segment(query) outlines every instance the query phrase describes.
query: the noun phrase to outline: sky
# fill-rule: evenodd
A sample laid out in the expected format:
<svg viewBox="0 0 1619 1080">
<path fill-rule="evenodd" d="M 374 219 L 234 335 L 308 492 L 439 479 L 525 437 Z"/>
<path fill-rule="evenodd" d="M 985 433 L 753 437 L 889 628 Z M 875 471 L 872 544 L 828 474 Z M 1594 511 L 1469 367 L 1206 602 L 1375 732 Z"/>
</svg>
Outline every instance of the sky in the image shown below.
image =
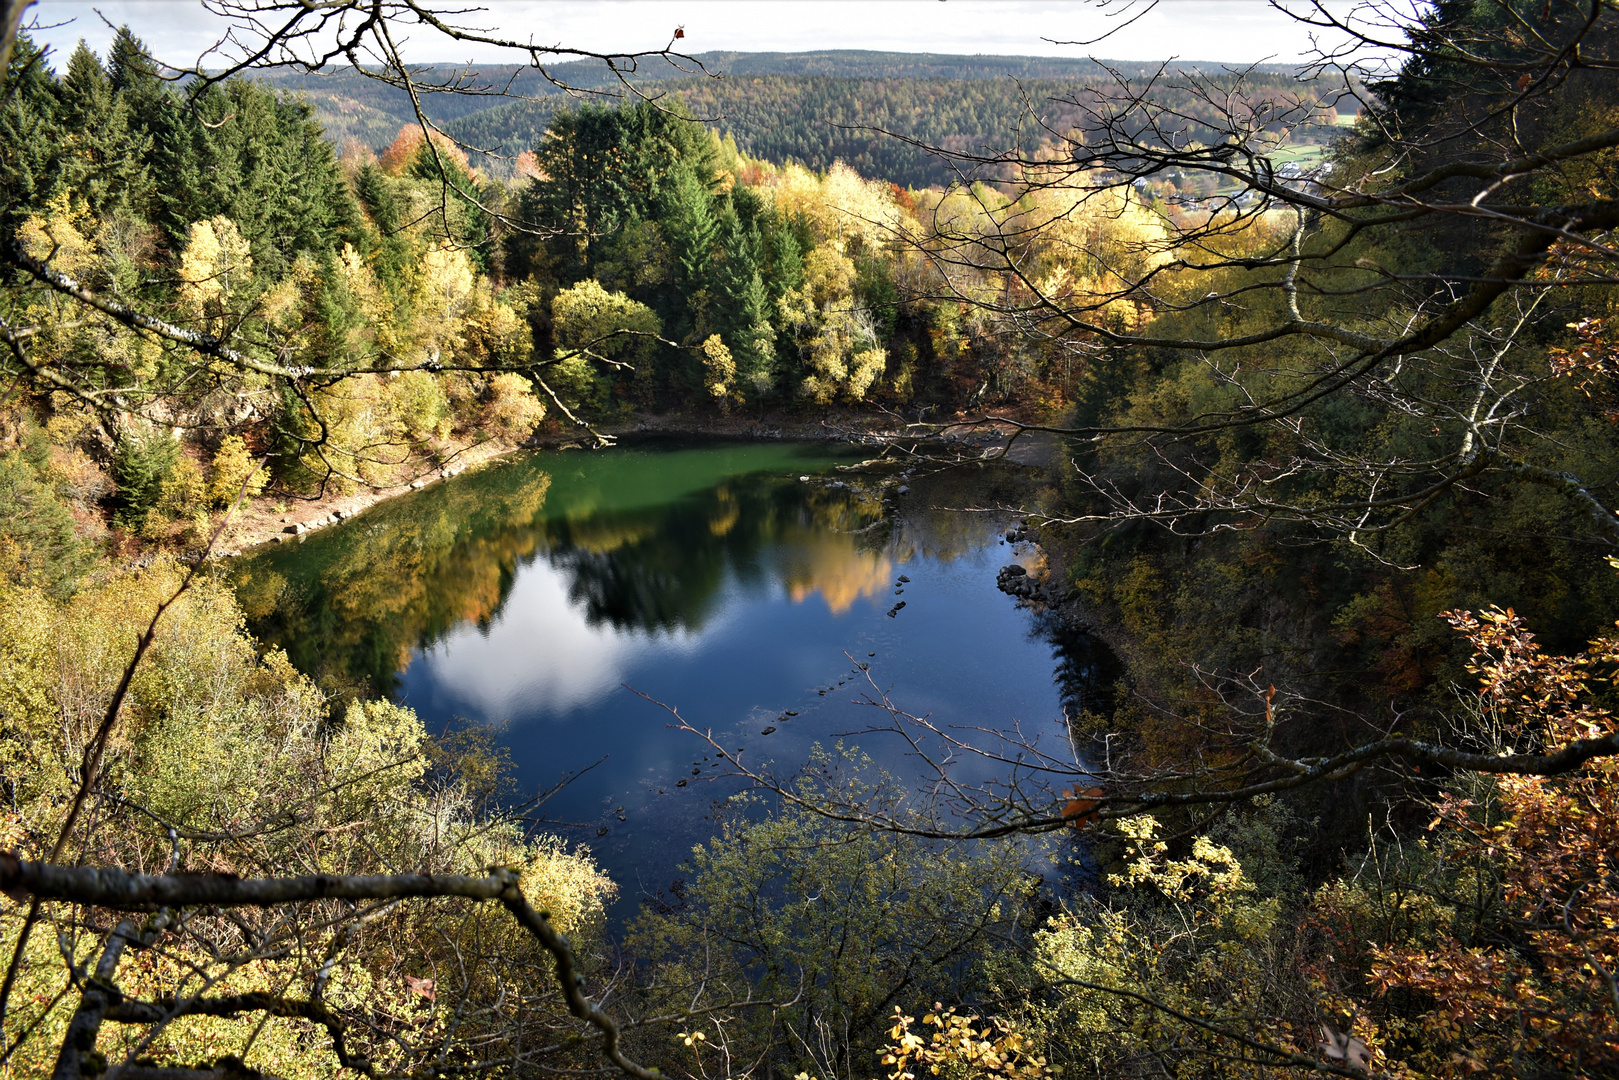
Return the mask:
<svg viewBox="0 0 1619 1080">
<path fill-rule="evenodd" d="M 961 54 L 1093 56 L 1122 60 L 1290 61 L 1303 57 L 1311 47 L 1310 32 L 1262 0 L 1106 0 L 1100 3 L 1081 0 L 485 0 L 479 13 L 461 16 L 460 24 L 496 28 L 510 38 L 616 52 L 656 49 L 668 44 L 677 25 L 685 28 L 682 51 L 803 51 L 823 49 L 860 49 Z M 158 57 L 184 66 L 215 40 L 222 24 L 197 0 L 40 0 L 32 12 L 40 24 L 61 24 L 32 33 L 36 42 L 49 42 L 63 58 L 81 37 L 103 55 L 114 26 L 127 23 Z M 414 62 L 494 59 L 419 33 L 403 51 Z M 1096 45 L 1062 44 L 1096 37 L 1114 28 L 1117 33 Z M 446 0 L 444 7 L 463 8 L 478 0 Z"/>
</svg>

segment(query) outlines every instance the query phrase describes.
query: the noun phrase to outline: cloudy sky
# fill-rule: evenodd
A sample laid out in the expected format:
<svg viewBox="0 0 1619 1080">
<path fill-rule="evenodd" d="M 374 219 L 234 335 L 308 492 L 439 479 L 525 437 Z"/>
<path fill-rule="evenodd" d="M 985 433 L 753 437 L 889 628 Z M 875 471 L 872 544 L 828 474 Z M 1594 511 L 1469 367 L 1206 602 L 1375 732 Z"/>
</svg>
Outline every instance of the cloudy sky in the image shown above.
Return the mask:
<svg viewBox="0 0 1619 1080">
<path fill-rule="evenodd" d="M 1139 0 L 833 0 L 486 0 L 480 13 L 462 16 L 461 24 L 494 28 L 514 38 L 607 51 L 635 51 L 665 46 L 677 25 L 685 27 L 684 51 L 797 51 L 837 48 L 975 54 L 1098 56 L 1126 60 L 1180 59 L 1243 62 L 1298 59 L 1310 49 L 1310 32 L 1262 0 L 1162 0 L 1154 6 Z M 65 54 L 81 36 L 102 53 L 114 25 L 128 23 L 162 58 L 191 63 L 215 39 L 222 24 L 196 0 L 41 0 L 34 10 L 40 24 L 60 24 L 33 34 Z M 419 35 L 405 52 L 419 62 L 490 58 Z M 1093 45 L 1061 44 L 1097 37 L 1123 25 L 1111 38 Z"/>
</svg>

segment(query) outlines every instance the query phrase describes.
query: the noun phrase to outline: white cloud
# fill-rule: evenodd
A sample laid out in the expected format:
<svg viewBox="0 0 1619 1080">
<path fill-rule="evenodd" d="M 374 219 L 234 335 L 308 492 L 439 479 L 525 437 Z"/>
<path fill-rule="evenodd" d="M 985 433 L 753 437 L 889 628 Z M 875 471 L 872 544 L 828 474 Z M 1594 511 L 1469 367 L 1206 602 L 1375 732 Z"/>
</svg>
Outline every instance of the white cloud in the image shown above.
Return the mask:
<svg viewBox="0 0 1619 1080">
<path fill-rule="evenodd" d="M 685 27 L 684 51 L 799 51 L 841 48 L 968 54 L 1099 56 L 1127 60 L 1217 60 L 1235 62 L 1298 59 L 1310 50 L 1309 30 L 1261 0 L 1164 0 L 1114 36 L 1091 47 L 1053 43 L 1093 38 L 1139 14 L 1146 5 L 1105 5 L 1062 0 L 608 0 L 494 0 L 458 22 L 498 30 L 504 37 L 604 51 L 636 51 L 663 47 L 678 24 Z M 191 62 L 217 38 L 223 24 L 194 0 L 43 0 L 35 9 L 40 23 L 69 23 L 34 35 L 65 54 L 81 36 L 100 52 L 112 36 L 95 9 L 115 26 L 126 23 L 162 58 L 178 63 Z M 404 49 L 415 61 L 493 59 L 417 29 Z"/>
<path fill-rule="evenodd" d="M 510 719 L 543 712 L 555 715 L 589 704 L 620 688 L 636 664 L 671 654 L 690 655 L 700 648 L 704 637 L 723 628 L 720 619 L 697 633 L 649 633 L 589 625 L 582 607 L 568 598 L 568 573 L 538 561 L 521 569 L 499 617 L 484 632 L 472 624 L 461 625 L 416 662 L 428 668 L 432 683 L 458 702 L 475 707 L 478 715 L 494 719 Z"/>
</svg>

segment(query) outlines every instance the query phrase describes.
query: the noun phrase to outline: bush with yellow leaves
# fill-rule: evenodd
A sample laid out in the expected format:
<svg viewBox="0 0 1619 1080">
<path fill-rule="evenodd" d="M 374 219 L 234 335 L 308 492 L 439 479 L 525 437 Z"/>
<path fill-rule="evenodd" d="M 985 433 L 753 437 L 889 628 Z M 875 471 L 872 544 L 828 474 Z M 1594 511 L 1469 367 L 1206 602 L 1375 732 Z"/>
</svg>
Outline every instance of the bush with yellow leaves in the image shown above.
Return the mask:
<svg viewBox="0 0 1619 1080">
<path fill-rule="evenodd" d="M 212 459 L 212 475 L 209 486 L 209 499 L 216 507 L 229 507 L 240 497 L 246 501 L 256 497 L 264 490 L 269 476 L 248 450 L 244 439 L 238 435 L 227 435 L 222 440 Z"/>
<path fill-rule="evenodd" d="M 584 851 L 552 838 L 527 839 L 522 825 L 497 810 L 499 759 L 476 741 L 434 741 L 414 713 L 385 701 L 359 701 L 329 716 L 327 698 L 277 650 L 260 657 L 225 583 L 199 578 L 163 616 L 152 650 L 137 670 L 95 790 L 95 811 L 72 836 L 62 859 L 147 871 L 221 871 L 247 877 L 401 872 L 481 873 L 490 865 L 521 866 L 523 890 L 572 940 L 587 969 L 613 887 Z M 450 1038 L 475 1041 L 491 1055 L 550 1044 L 567 1014 L 551 980 L 551 959 L 499 906 L 430 901 L 356 907 L 325 902 L 224 916 L 191 911 L 155 949 L 132 952 L 117 976 L 128 998 L 259 992 L 299 999 L 322 997 L 347 1027 L 350 1050 L 370 1056 L 381 1073 L 408 1073 L 428 1064 Z M 182 568 L 162 562 L 149 571 L 118 577 L 62 603 L 35 589 L 0 586 L 0 776 L 11 796 L 0 820 L 6 847 L 34 860 L 49 854 L 74 789 L 83 746 L 99 722 L 138 633 L 180 582 Z M 325 1077 L 339 1072 L 327 1034 L 306 1021 L 257 1013 L 237 1018 L 188 1017 L 164 1026 L 148 1047 L 145 1025 L 106 1027 L 97 1048 L 116 1064 L 132 1052 L 185 1061 L 233 1055 L 274 1076 Z M 17 1076 L 47 1075 L 77 996 L 64 961 L 92 965 L 110 913 L 47 905 L 53 932 L 32 934 L 7 1019 L 20 1037 L 9 1066 Z M 24 909 L 7 902 L 0 910 L 0 951 L 16 944 Z M 578 1064 L 564 1051 L 557 1065 Z"/>
<path fill-rule="evenodd" d="M 883 1050 L 881 1063 L 889 1067 L 888 1080 L 915 1080 L 917 1069 L 952 1080 L 993 1077 L 1009 1080 L 1042 1080 L 1062 1074 L 1060 1066 L 1051 1066 L 1036 1049 L 1036 1040 L 1005 1019 L 961 1014 L 936 1002 L 932 1011 L 923 1015 L 922 1026 L 935 1028 L 926 1039 L 912 1029 L 915 1019 L 896 1006 L 889 1037 L 895 1041 Z"/>
</svg>

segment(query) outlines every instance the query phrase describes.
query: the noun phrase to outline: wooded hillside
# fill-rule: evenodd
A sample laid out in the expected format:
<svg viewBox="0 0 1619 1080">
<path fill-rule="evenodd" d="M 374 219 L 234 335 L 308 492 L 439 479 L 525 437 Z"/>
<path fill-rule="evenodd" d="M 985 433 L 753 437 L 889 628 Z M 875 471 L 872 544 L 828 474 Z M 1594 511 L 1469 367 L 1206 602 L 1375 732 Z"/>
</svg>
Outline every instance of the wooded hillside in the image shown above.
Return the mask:
<svg viewBox="0 0 1619 1080">
<path fill-rule="evenodd" d="M 743 153 L 780 164 L 791 162 L 822 172 L 838 160 L 866 175 L 911 187 L 947 184 L 957 179 L 943 163 L 923 151 L 868 129 L 883 129 L 930 145 L 973 150 L 999 149 L 1018 141 L 1011 132 L 1024 127 L 1021 144 L 1030 150 L 1080 125 L 1080 110 L 1063 98 L 1113 83 L 1115 75 L 1136 81 L 1151 77 L 1156 65 L 1033 57 L 967 57 L 844 51 L 800 54 L 707 53 L 696 57 L 713 75 L 693 75 L 656 62 L 641 72 L 636 84 L 647 96 L 669 95 L 716 133 L 730 135 Z M 494 155 L 476 162 L 493 175 L 510 175 L 515 155 L 535 145 L 556 113 L 579 104 L 530 70 L 486 66 L 474 69 L 477 82 L 506 86 L 521 99 L 458 97 L 430 99 L 429 113 L 453 138 Z M 342 69 L 326 75 L 275 74 L 270 85 L 304 95 L 335 145 L 352 136 L 379 153 L 414 116 L 407 95 Z M 1296 67 L 1267 63 L 1249 69 L 1243 92 L 1256 101 L 1305 93 L 1329 104 L 1336 99 L 1327 79 L 1300 85 Z M 579 87 L 602 93 L 623 92 L 594 66 L 561 65 L 552 74 Z M 1296 142 L 1324 142 L 1333 136 L 1334 114 L 1323 112 L 1318 130 L 1295 132 Z M 1225 65 L 1177 63 L 1177 70 L 1223 72 Z M 1052 131 L 1033 131 L 1025 115 L 1030 105 Z M 424 71 L 424 80 L 448 75 L 454 68 Z M 1178 108 L 1193 105 L 1180 91 L 1182 100 L 1165 102 Z"/>
</svg>

